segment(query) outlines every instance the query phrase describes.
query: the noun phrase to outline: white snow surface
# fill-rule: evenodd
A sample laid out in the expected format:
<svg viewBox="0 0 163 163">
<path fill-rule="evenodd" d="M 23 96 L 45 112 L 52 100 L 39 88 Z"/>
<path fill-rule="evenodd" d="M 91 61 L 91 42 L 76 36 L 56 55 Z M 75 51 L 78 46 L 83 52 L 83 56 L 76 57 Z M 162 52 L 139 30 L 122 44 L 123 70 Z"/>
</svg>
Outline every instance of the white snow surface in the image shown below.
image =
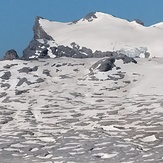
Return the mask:
<svg viewBox="0 0 163 163">
<path fill-rule="evenodd" d="M 150 27 L 162 28 L 163 28 L 163 22 L 161 22 L 156 24 L 155 24 Z"/>
<path fill-rule="evenodd" d="M 71 43 L 74 42 L 82 47 L 90 48 L 94 51 L 98 50 L 105 51 L 111 51 L 115 50 L 115 51 L 126 48 L 133 49 L 142 47 L 147 48 L 149 53 L 151 54 L 150 57 L 162 57 L 163 45 L 162 47 L 163 39 L 163 23 L 159 23 L 155 25 L 147 27 L 143 26 L 139 24 L 134 21 L 130 22 L 126 20 L 115 17 L 111 15 L 99 12 L 96 12 L 96 17 L 90 22 L 86 20 L 81 19 L 75 23 L 64 23 L 51 21 L 44 19 L 40 19 L 39 22 L 42 27 L 47 34 L 51 36 L 55 40 L 58 45 L 70 46 Z"/>
<path fill-rule="evenodd" d="M 120 60 L 115 62 L 116 66 L 122 68 L 106 72 L 100 72 L 97 70 L 90 72 L 90 67 L 99 60 L 99 58 L 93 58 L 77 59 L 64 57 L 62 58 L 33 60 L 27 61 L 20 60 L 8 61 L 1 61 L 0 68 L 0 101 L 1 105 L 0 118 L 0 144 L 3 149 L 0 149 L 0 162 L 8 157 L 12 154 L 11 160 L 5 162 L 20 163 L 25 163 L 26 158 L 30 158 L 28 162 L 48 162 L 52 160 L 55 162 L 89 162 L 93 159 L 97 162 L 106 162 L 115 163 L 115 159 L 119 162 L 141 162 L 142 159 L 147 161 L 153 157 L 156 161 L 162 158 L 162 149 L 163 102 L 163 92 L 162 88 L 163 80 L 163 58 L 154 58 L 150 59 L 144 58 L 137 58 L 137 64 L 131 63 L 125 64 Z M 32 68 L 38 66 L 37 71 L 22 72 L 22 68 Z M 3 79 L 5 73 L 11 72 L 10 78 Z M 24 161 L 12 161 L 17 155 Z M 25 82 L 20 84 L 21 78 L 26 78 Z M 18 94 L 15 91 L 23 91 Z M 137 157 L 130 157 L 131 155 L 136 156 Z"/>
</svg>

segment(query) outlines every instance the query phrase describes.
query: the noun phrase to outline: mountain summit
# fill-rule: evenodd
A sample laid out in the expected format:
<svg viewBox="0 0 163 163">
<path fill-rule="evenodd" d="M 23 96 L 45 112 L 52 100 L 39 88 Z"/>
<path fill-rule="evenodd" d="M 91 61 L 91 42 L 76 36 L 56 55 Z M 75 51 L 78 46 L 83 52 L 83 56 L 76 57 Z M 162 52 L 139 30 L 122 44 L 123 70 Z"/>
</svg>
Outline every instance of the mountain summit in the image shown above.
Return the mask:
<svg viewBox="0 0 163 163">
<path fill-rule="evenodd" d="M 36 17 L 35 22 L 33 29 L 34 33 L 34 36 L 28 47 L 24 51 L 23 57 L 29 59 L 27 58 L 50 57 L 63 56 L 64 53 L 65 56 L 82 57 L 99 57 L 105 56 L 104 53 L 113 52 L 122 52 L 133 57 L 142 55 L 144 56 L 147 52 L 150 53 L 150 56 L 161 56 L 163 55 L 159 52 L 163 50 L 162 44 L 163 40 L 163 32 L 162 23 L 158 24 L 148 27 L 143 26 L 141 21 L 137 20 L 130 22 L 124 19 L 118 18 L 111 15 L 100 12 L 94 12 L 87 15 L 81 19 L 76 21 L 63 23 L 60 22 L 50 21 L 41 17 Z"/>
</svg>

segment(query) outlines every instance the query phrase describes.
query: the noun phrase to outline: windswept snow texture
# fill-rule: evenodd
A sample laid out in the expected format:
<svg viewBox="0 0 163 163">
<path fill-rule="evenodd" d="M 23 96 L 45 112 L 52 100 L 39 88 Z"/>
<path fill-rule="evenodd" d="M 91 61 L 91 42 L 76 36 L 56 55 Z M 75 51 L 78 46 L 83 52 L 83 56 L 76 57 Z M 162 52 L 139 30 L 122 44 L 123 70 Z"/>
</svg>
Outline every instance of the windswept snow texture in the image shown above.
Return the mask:
<svg viewBox="0 0 163 163">
<path fill-rule="evenodd" d="M 137 59 L 137 64 L 131 63 L 125 64 L 120 60 L 116 60 L 111 71 L 103 72 L 98 71 L 98 66 L 93 68 L 92 65 L 100 63 L 98 58 L 84 59 L 60 58 L 54 59 L 43 59 L 27 61 L 2 61 L 0 65 L 0 148 L 0 162 L 3 163 L 95 163 L 148 163 L 163 162 L 163 101 L 163 92 L 162 88 L 163 80 L 163 59 Z"/>
<path fill-rule="evenodd" d="M 71 43 L 74 42 L 81 47 L 85 47 L 89 48 L 94 51 L 99 50 L 103 52 L 108 51 L 118 51 L 122 49 L 128 51 L 128 49 L 142 48 L 146 48 L 151 55 L 151 57 L 157 56 L 162 56 L 163 48 L 162 44 L 163 42 L 163 27 L 162 23 L 158 24 L 148 27 L 143 26 L 135 21 L 130 22 L 126 20 L 115 17 L 111 15 L 102 13 L 101 12 L 97 12 L 88 15 L 84 18 L 74 22 L 65 23 L 55 22 L 40 18 L 39 22 L 42 28 L 47 34 L 53 38 L 58 45 L 62 45 L 71 47 Z"/>
</svg>

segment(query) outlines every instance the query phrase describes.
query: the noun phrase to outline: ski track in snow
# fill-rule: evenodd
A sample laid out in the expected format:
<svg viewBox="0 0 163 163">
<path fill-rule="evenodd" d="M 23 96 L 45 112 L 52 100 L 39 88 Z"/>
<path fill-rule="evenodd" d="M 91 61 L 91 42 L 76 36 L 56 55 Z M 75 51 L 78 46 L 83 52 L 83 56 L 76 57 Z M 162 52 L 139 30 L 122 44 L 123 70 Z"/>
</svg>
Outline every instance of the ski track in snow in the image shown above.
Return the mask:
<svg viewBox="0 0 163 163">
<path fill-rule="evenodd" d="M 89 69 L 93 63 L 97 62 L 100 59 L 83 59 L 61 58 L 33 61 L 3 61 L 0 65 L 0 77 L 7 71 L 11 72 L 11 77 L 8 79 L 0 79 L 1 88 L 0 99 L 0 162 L 7 163 L 32 163 L 30 162 L 39 163 L 83 163 L 87 162 L 94 163 L 98 162 L 111 163 L 115 163 L 120 162 L 124 163 L 163 162 L 163 145 L 162 141 L 163 135 L 163 96 L 161 88 L 163 79 L 161 79 L 163 68 L 163 59 L 138 59 L 138 64 L 123 64 L 120 60 L 116 64 L 122 68 L 104 73 L 100 72 L 89 73 Z M 27 72 L 22 72 L 19 70 L 26 66 L 32 68 L 37 65 L 39 70 Z M 26 78 L 26 82 L 19 82 L 22 78 Z M 9 68 L 5 65 L 16 64 Z M 20 94 L 15 95 L 16 89 Z M 114 77 L 111 80 L 108 75 Z M 18 82 L 20 86 L 16 86 Z"/>
</svg>

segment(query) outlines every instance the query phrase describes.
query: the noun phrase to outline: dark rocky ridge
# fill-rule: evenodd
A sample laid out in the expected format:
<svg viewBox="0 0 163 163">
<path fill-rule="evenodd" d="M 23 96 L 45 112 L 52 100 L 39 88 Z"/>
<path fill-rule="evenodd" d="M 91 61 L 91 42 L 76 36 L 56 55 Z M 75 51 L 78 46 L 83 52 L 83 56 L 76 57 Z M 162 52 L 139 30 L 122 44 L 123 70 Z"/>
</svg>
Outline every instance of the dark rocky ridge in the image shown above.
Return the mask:
<svg viewBox="0 0 163 163">
<path fill-rule="evenodd" d="M 88 14 L 82 19 L 82 21 L 86 21 L 85 20 L 89 22 L 94 21 L 92 20 L 97 18 L 95 14 L 96 14 L 96 12 L 92 12 Z M 72 21 L 69 25 L 73 24 L 77 24 L 80 19 L 78 20 Z"/>
<path fill-rule="evenodd" d="M 92 50 L 85 47 L 79 48 L 81 47 L 74 46 L 72 46 L 76 44 L 75 43 L 71 43 L 72 47 L 64 46 L 65 45 L 60 45 L 57 47 L 50 47 L 50 46 L 44 38 L 44 44 L 43 44 L 38 41 L 33 39 L 30 43 L 28 47 L 23 51 L 23 55 L 22 59 L 28 60 L 32 58 L 29 58 L 33 56 L 33 59 L 42 58 L 50 58 L 50 56 L 48 54 L 48 49 L 46 48 L 50 48 L 54 56 L 59 57 L 63 57 L 82 58 L 96 58 L 111 57 L 115 57 L 115 59 L 119 59 L 119 58 L 124 60 L 124 63 L 132 62 L 133 60 L 132 58 L 127 56 L 124 54 L 120 54 L 116 52 L 106 51 L 107 52 L 98 51 L 92 52 Z M 36 55 L 36 51 L 39 51 L 40 55 Z M 45 48 L 42 48 L 43 47 Z"/>
<path fill-rule="evenodd" d="M 135 19 L 134 21 L 139 24 L 143 26 L 144 26 L 144 22 L 138 19 Z"/>
<path fill-rule="evenodd" d="M 47 41 L 48 40 L 44 39 L 43 38 L 44 42 L 43 44 L 38 41 L 36 40 L 38 39 L 33 38 L 30 42 L 27 48 L 25 50 L 24 48 L 22 59 L 28 60 L 29 58 L 30 60 L 30 57 L 34 56 L 34 58 L 38 58 L 37 57 L 36 51 L 39 51 L 40 55 L 39 55 L 41 59 L 42 54 L 46 51 L 49 46 L 48 44 L 47 46 Z M 37 37 L 37 33 L 36 36 L 34 33 L 34 37 Z M 43 47 L 45 48 L 40 48 Z"/>
<path fill-rule="evenodd" d="M 92 70 L 97 68 L 99 71 L 104 72 L 111 70 L 112 70 L 113 66 L 114 68 L 115 66 L 114 62 L 115 64 L 115 58 L 105 58 L 107 59 L 103 59 L 99 61 L 92 65 L 93 66 L 89 69 L 92 71 Z"/>
<path fill-rule="evenodd" d="M 94 14 L 96 14 L 96 12 L 92 12 L 88 14 L 83 18 L 83 21 L 86 20 L 89 22 L 94 21 L 92 20 L 97 18 L 98 17 Z"/>
<path fill-rule="evenodd" d="M 38 17 L 38 15 L 35 19 L 35 22 L 33 27 L 34 35 L 34 40 L 39 39 L 53 40 L 53 38 L 46 33 L 42 28 L 39 22 L 39 19 L 44 19 L 42 17 Z"/>
<path fill-rule="evenodd" d="M 42 58 L 49 58 L 49 56 L 47 54 L 48 50 L 46 49 L 50 46 L 47 44 L 48 40 L 53 40 L 53 38 L 46 33 L 41 26 L 39 22 L 40 19 L 44 19 L 42 17 L 38 17 L 38 15 L 35 19 L 35 22 L 33 27 L 33 31 L 34 35 L 32 40 L 30 42 L 27 48 L 24 49 L 22 59 L 28 60 L 29 58 L 30 60 L 30 57 L 34 56 L 34 58 L 38 58 L 36 54 L 37 50 L 39 53 L 39 57 Z M 42 39 L 43 39 L 43 43 L 41 43 L 37 40 Z M 45 48 L 42 48 L 43 47 Z"/>
<path fill-rule="evenodd" d="M 104 72 L 112 70 L 115 66 L 116 68 L 117 69 L 121 69 L 121 68 L 116 66 L 115 63 L 116 60 L 121 60 L 119 59 L 123 60 L 124 65 L 126 63 L 133 63 L 137 64 L 137 61 L 135 59 L 125 56 L 127 55 L 121 54 L 120 55 L 116 57 L 116 56 L 108 58 L 105 58 L 100 60 L 94 64 L 92 66 L 90 69 L 91 73 L 94 69 L 98 69 L 100 72 Z"/>
</svg>

